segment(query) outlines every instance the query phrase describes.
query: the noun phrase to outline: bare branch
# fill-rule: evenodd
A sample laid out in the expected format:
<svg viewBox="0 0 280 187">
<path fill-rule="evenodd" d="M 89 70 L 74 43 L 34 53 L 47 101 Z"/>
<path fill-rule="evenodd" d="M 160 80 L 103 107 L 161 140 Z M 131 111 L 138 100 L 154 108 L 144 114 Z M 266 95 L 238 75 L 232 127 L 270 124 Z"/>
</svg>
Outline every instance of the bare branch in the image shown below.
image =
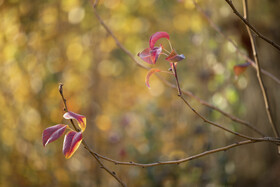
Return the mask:
<svg viewBox="0 0 280 187">
<path fill-rule="evenodd" d="M 252 31 L 260 38 L 262 39 L 280 51 L 280 46 L 271 40 L 264 36 L 264 35 L 257 31 L 257 29 L 250 24 L 249 21 L 244 18 L 243 17 L 236 9 L 232 2 L 232 0 L 225 0 L 229 5 L 232 9 L 234 13 L 235 14 L 239 17 L 242 22 Z"/>
<path fill-rule="evenodd" d="M 143 163 L 129 162 L 124 162 L 112 159 L 96 153 L 100 158 L 113 163 L 117 165 L 123 165 L 132 166 L 136 166 L 145 168 L 146 167 L 150 167 L 162 165 L 167 165 L 178 164 L 192 160 L 202 157 L 207 155 L 212 154 L 223 151 L 226 151 L 235 147 L 241 146 L 243 145 L 261 142 L 266 142 L 266 141 L 271 138 L 262 138 L 258 140 L 247 140 L 234 143 L 223 147 L 210 150 L 194 155 L 189 157 L 177 160 L 165 161 L 160 161 L 152 163 L 142 164 Z"/>
<path fill-rule="evenodd" d="M 275 136 L 278 137 L 279 137 L 279 133 L 273 120 L 272 117 L 270 109 L 269 102 L 266 89 L 263 82 L 262 75 L 260 72 L 260 68 L 261 69 L 258 57 L 258 53 L 257 52 L 255 39 L 248 25 L 246 25 L 246 26 L 249 36 L 251 43 L 252 50 L 253 52 L 254 58 L 256 65 L 257 72 L 257 76 L 262 93 L 265 105 L 267 115 L 272 128 Z M 244 18 L 247 22 L 248 20 L 248 9 L 247 0 L 243 0 Z"/>
<path fill-rule="evenodd" d="M 178 93 L 178 95 L 191 110 L 200 118 L 205 122 L 209 124 L 219 128 L 230 133 L 240 137 L 244 138 L 248 140 L 255 140 L 255 141 L 258 139 L 236 132 L 235 132 L 227 128 L 226 128 L 219 124 L 215 122 L 213 122 L 209 120 L 203 116 L 192 107 L 189 103 L 181 94 L 181 90 L 180 86 L 176 69 L 175 65 L 173 63 L 173 68 L 172 66 L 175 76 L 176 82 Z"/>
<path fill-rule="evenodd" d="M 224 37 L 225 41 L 226 40 L 233 45 L 237 53 L 240 55 L 253 66 L 256 71 L 256 65 L 254 61 L 250 58 L 243 52 L 240 50 L 233 40 L 223 33 L 221 29 L 216 25 L 202 8 L 193 0 L 194 1 L 192 1 L 196 8 L 201 14 L 208 22 L 213 29 L 217 31 L 220 35 Z M 273 80 L 277 83 L 280 84 L 280 80 L 269 72 L 263 69 L 261 69 L 261 72 Z"/>
</svg>

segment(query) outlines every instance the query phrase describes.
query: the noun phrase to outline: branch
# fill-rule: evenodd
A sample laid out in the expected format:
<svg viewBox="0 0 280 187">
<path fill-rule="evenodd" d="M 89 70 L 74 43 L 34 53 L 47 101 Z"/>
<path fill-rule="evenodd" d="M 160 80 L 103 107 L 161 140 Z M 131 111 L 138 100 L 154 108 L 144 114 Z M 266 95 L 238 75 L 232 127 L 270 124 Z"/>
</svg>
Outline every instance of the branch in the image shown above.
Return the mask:
<svg viewBox="0 0 280 187">
<path fill-rule="evenodd" d="M 258 57 L 258 53 L 257 52 L 255 38 L 254 38 L 250 29 L 248 25 L 246 25 L 246 26 L 249 36 L 251 42 L 252 52 L 253 50 L 254 59 L 256 63 L 257 76 L 259 84 L 260 85 L 264 101 L 267 115 L 272 128 L 275 136 L 278 137 L 279 137 L 279 133 L 273 120 L 272 117 L 270 109 L 269 102 L 266 89 L 263 82 L 262 75 L 260 72 L 260 68 L 261 69 Z M 244 18 L 244 19 L 248 21 L 248 9 L 247 0 L 243 0 Z"/>
<path fill-rule="evenodd" d="M 259 32 L 258 32 L 256 28 L 251 25 L 247 19 L 243 18 L 243 17 L 236 9 L 232 2 L 232 0 L 225 0 L 229 5 L 233 11 L 240 19 L 250 30 L 254 32 L 257 36 L 265 41 L 280 51 L 280 46 L 271 40 L 269 39 Z"/>
<path fill-rule="evenodd" d="M 113 171 L 111 171 L 106 167 L 105 166 L 100 160 L 98 154 L 90 150 L 90 149 L 87 144 L 85 140 L 82 140 L 82 144 L 83 144 L 85 149 L 93 156 L 100 166 L 100 168 L 104 169 L 104 170 L 112 176 L 119 182 L 121 186 L 125 187 L 126 185 L 122 182 L 120 178 L 115 175 L 117 174 Z M 64 111 L 67 112 L 68 112 L 67 103 L 66 105 L 66 100 L 63 94 L 63 85 L 61 82 L 59 85 L 59 92 L 62 98 L 64 106 Z M 79 130 L 75 125 L 72 119 L 70 119 L 70 121 L 72 125 L 76 131 L 80 131 Z"/>
<path fill-rule="evenodd" d="M 212 28 L 218 32 L 221 35 L 230 43 L 233 45 L 237 53 L 239 54 L 254 67 L 255 71 L 257 69 L 255 62 L 245 54 L 245 53 L 241 51 L 232 39 L 231 39 L 223 33 L 221 29 L 217 26 L 199 5 L 193 0 L 192 1 L 193 3 L 196 8 L 203 16 L 208 22 Z M 273 80 L 277 83 L 280 84 L 280 80 L 272 74 L 269 72 L 263 69 L 261 69 L 261 72 Z"/>
<path fill-rule="evenodd" d="M 240 137 L 244 138 L 248 140 L 257 140 L 256 138 L 250 137 L 246 135 L 240 134 L 242 133 L 235 132 L 227 128 L 226 128 L 219 124 L 211 121 L 206 118 L 196 111 L 189 103 L 181 94 L 181 90 L 179 82 L 177 73 L 176 68 L 173 62 L 173 69 L 176 81 L 177 88 L 178 92 L 178 95 L 191 110 L 200 118 L 205 122 L 209 124 L 219 128 L 230 133 Z"/>
<path fill-rule="evenodd" d="M 248 144 L 256 143 L 261 142 L 267 142 L 268 139 L 271 139 L 269 138 L 262 138 L 258 140 L 247 140 L 234 143 L 223 147 L 210 150 L 194 155 L 189 157 L 177 160 L 165 161 L 159 161 L 157 162 L 144 164 L 135 162 L 124 162 L 112 159 L 101 155 L 96 153 L 100 158 L 113 163 L 116 165 L 120 165 L 135 166 L 146 168 L 144 167 L 150 167 L 162 165 L 167 165 L 178 164 L 192 160 L 205 156 L 211 154 L 223 151 L 226 151 L 232 148 Z M 280 141 L 278 140 L 274 140 L 278 142 Z"/>
<path fill-rule="evenodd" d="M 182 91 L 182 93 L 195 99 L 200 103 L 203 105 L 219 112 L 233 121 L 239 123 L 248 127 L 255 132 L 262 136 L 266 136 L 265 135 L 254 127 L 249 123 L 234 116 L 230 114 L 225 112 L 211 104 L 206 101 L 203 100 L 196 96 L 191 92 L 190 91 L 186 91 L 180 90 Z M 102 19 L 97 12 L 96 8 L 97 8 L 96 4 L 97 0 L 93 3 L 93 10 L 96 17 L 101 25 L 103 26 L 107 33 L 111 35 L 115 42 L 117 46 L 119 46 L 138 66 L 144 69 L 148 70 L 149 68 L 139 63 L 135 58 L 120 42 L 109 27 L 108 27 Z M 156 75 L 160 80 L 164 82 L 164 84 L 168 86 L 176 89 L 176 86 L 156 74 Z"/>
</svg>

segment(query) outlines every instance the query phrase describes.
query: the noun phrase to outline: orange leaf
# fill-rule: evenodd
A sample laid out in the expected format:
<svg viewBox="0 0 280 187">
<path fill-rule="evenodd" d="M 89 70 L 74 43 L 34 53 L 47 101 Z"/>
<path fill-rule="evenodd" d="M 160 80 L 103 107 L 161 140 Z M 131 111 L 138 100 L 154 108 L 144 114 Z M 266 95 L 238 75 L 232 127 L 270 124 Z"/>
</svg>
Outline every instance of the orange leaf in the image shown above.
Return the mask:
<svg viewBox="0 0 280 187">
<path fill-rule="evenodd" d="M 156 72 L 160 72 L 162 70 L 156 69 L 152 68 L 154 69 L 150 69 L 147 74 L 146 77 L 145 82 L 147 87 L 150 88 L 149 81 L 150 76 L 154 73 Z"/>
<path fill-rule="evenodd" d="M 66 119 L 73 119 L 77 120 L 79 126 L 82 132 L 85 130 L 86 126 L 86 117 L 82 115 L 74 113 L 75 112 L 69 112 L 71 111 L 67 112 L 62 116 Z"/>
<path fill-rule="evenodd" d="M 238 76 L 246 70 L 249 65 L 252 65 L 248 62 L 241 64 L 239 64 L 234 66 L 234 72 L 236 76 Z"/>
<path fill-rule="evenodd" d="M 80 132 L 71 131 L 69 132 L 65 135 L 63 146 L 63 152 L 65 156 L 66 159 L 69 159 L 75 152 L 78 148 L 82 141 L 82 133 Z"/>
</svg>

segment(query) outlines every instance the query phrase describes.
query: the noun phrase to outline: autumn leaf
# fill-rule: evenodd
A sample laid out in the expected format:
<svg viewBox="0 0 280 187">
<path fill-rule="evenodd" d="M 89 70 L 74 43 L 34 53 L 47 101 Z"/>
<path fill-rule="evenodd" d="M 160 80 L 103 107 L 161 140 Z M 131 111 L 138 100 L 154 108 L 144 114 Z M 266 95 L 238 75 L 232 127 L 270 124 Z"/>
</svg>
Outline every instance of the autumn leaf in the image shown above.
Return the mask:
<svg viewBox="0 0 280 187">
<path fill-rule="evenodd" d="M 249 65 L 252 65 L 248 62 L 241 64 L 239 64 L 234 66 L 234 72 L 236 76 L 238 76 L 246 70 Z"/>
<path fill-rule="evenodd" d="M 153 49 L 155 44 L 159 39 L 163 38 L 167 38 L 169 41 L 169 34 L 166 32 L 157 32 L 151 36 L 149 41 L 149 45 L 151 49 Z"/>
<path fill-rule="evenodd" d="M 69 159 L 75 152 L 78 148 L 82 141 L 82 134 L 81 132 L 71 131 L 65 135 L 63 146 L 63 152 L 65 156 L 66 159 Z"/>
<path fill-rule="evenodd" d="M 150 69 L 147 74 L 146 77 L 145 82 L 147 87 L 150 88 L 149 81 L 150 76 L 156 72 L 160 72 L 162 70 L 156 69 L 152 68 L 154 69 Z"/>
<path fill-rule="evenodd" d="M 183 54 L 179 55 L 174 51 L 176 50 L 173 50 L 167 58 L 166 56 L 166 60 L 170 62 L 178 62 L 186 58 L 185 57 Z"/>
<path fill-rule="evenodd" d="M 43 131 L 42 142 L 43 140 L 43 146 L 45 146 L 50 143 L 56 140 L 65 132 L 66 128 L 69 125 L 59 124 L 58 125 L 52 126 L 48 128 Z"/>
<path fill-rule="evenodd" d="M 86 126 L 86 117 L 82 115 L 74 113 L 75 112 L 69 112 L 71 111 L 67 112 L 62 116 L 66 119 L 73 119 L 77 120 L 79 126 L 82 132 L 85 130 Z"/>
</svg>

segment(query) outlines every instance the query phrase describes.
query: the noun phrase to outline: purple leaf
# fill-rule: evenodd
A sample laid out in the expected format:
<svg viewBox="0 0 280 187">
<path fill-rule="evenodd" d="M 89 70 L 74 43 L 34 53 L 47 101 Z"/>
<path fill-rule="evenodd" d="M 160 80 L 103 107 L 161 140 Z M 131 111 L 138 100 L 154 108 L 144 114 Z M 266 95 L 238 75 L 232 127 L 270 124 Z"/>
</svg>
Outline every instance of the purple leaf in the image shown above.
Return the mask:
<svg viewBox="0 0 280 187">
<path fill-rule="evenodd" d="M 159 39 L 163 38 L 167 38 L 169 41 L 169 34 L 166 32 L 157 32 L 151 36 L 149 42 L 150 48 L 153 49 L 155 44 Z"/>
<path fill-rule="evenodd" d="M 52 126 L 48 128 L 43 131 L 42 142 L 43 140 L 43 146 L 45 146 L 50 143 L 56 140 L 65 132 L 66 128 L 69 125 L 59 124 L 58 125 Z"/>
<path fill-rule="evenodd" d="M 82 141 L 82 132 L 79 132 L 72 131 L 68 132 L 65 136 L 63 146 L 63 152 L 65 156 L 66 159 L 70 158 L 75 152 L 78 148 Z"/>
<path fill-rule="evenodd" d="M 142 52 L 138 53 L 138 55 L 141 59 L 150 64 L 155 64 L 162 51 L 162 46 L 158 47 L 156 47 L 152 49 L 148 48 L 144 49 Z"/>
<path fill-rule="evenodd" d="M 167 58 L 166 56 L 166 60 L 170 62 L 178 62 L 186 58 L 185 57 L 183 54 L 179 55 L 174 51 L 176 50 L 173 50 Z"/>
<path fill-rule="evenodd" d="M 82 131 L 84 131 L 86 127 L 86 117 L 82 115 L 74 113 L 75 112 L 68 111 L 70 112 L 67 112 L 62 116 L 66 119 L 76 119 L 81 130 Z"/>
</svg>

